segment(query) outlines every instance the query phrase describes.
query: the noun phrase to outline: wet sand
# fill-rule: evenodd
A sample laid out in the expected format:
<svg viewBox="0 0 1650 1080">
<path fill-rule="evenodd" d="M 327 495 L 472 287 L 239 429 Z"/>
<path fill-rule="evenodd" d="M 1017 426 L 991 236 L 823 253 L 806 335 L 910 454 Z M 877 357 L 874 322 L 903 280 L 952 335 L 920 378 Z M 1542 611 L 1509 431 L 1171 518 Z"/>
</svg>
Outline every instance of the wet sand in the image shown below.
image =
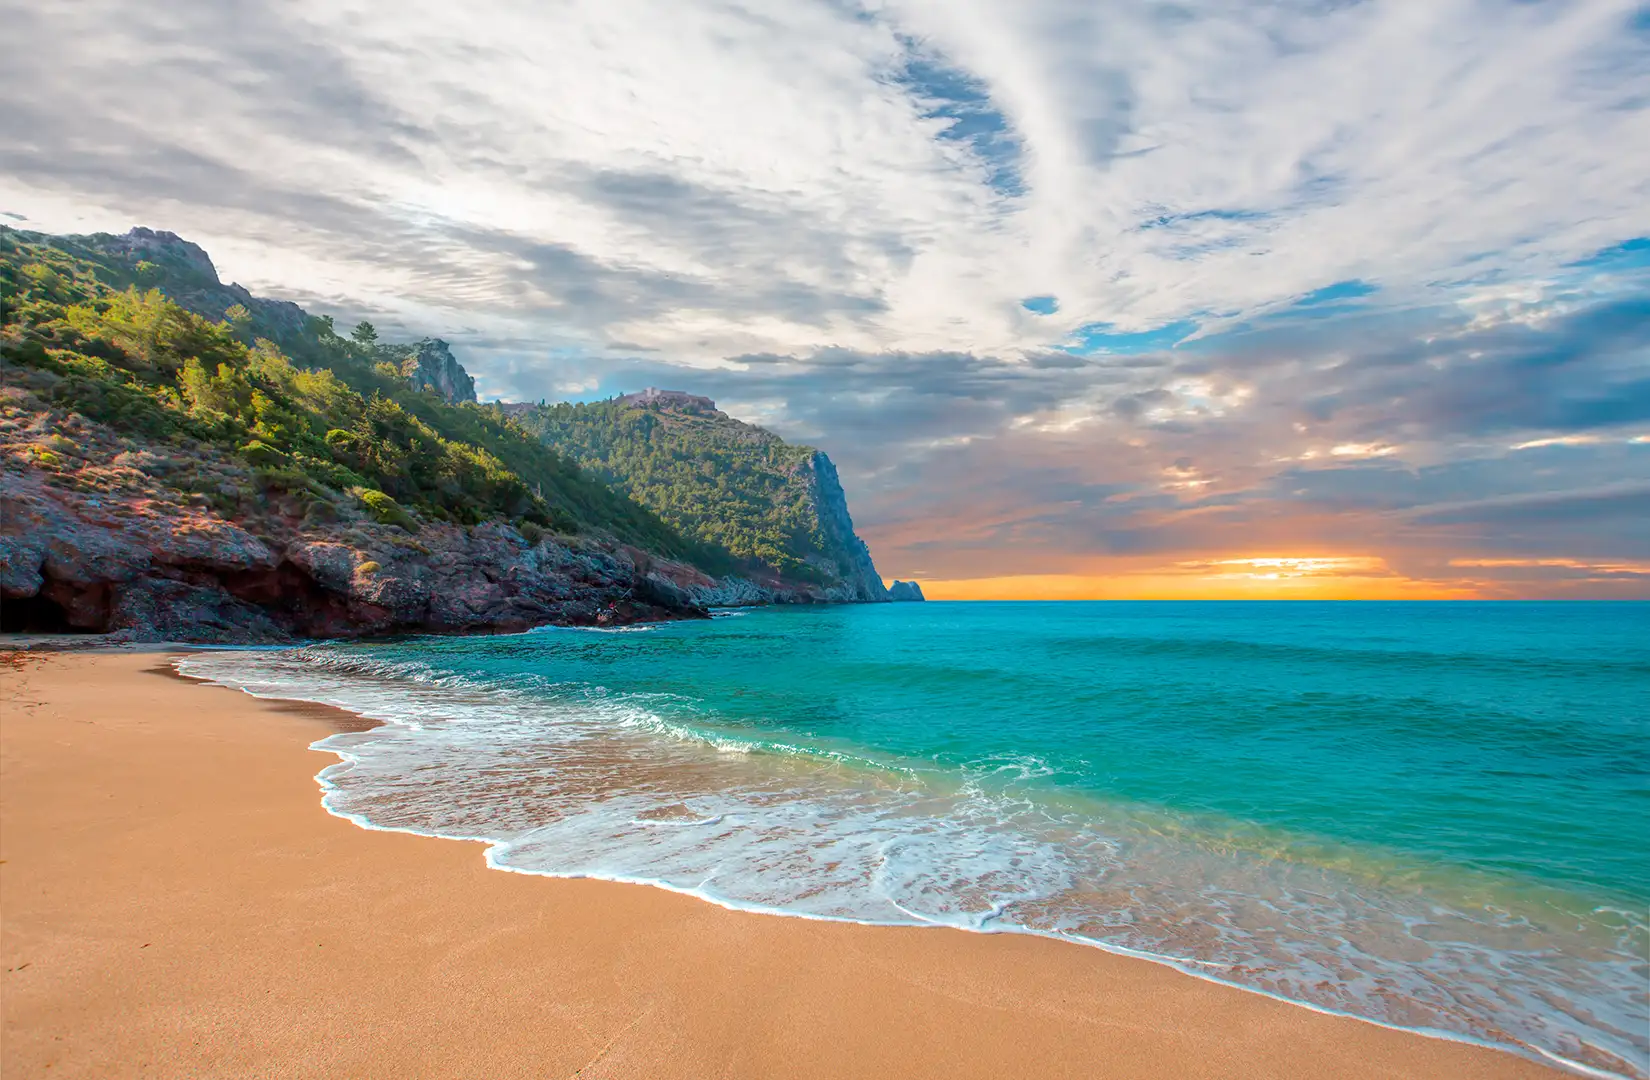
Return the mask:
<svg viewBox="0 0 1650 1080">
<path fill-rule="evenodd" d="M 650 887 L 516 875 L 485 868 L 480 845 L 364 830 L 323 811 L 313 775 L 335 758 L 306 749 L 308 742 L 360 721 L 325 708 L 284 706 L 158 672 L 161 655 L 107 652 L 25 656 L 0 666 L 0 1068 L 6 1080 L 37 1077 L 723 1077 L 1530 1078 L 1568 1075 L 1511 1054 L 1384 1029 L 1194 979 L 1163 966 L 1047 939 L 935 929 L 864 927 L 735 912 Z"/>
</svg>

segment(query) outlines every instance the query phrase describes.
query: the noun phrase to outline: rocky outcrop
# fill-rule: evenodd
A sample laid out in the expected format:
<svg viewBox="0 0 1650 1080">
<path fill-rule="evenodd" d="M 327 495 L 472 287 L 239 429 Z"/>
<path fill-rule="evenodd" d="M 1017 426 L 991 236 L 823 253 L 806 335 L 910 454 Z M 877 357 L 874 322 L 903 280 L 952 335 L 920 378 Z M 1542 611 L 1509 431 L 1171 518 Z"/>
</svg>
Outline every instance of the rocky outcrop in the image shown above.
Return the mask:
<svg viewBox="0 0 1650 1080">
<path fill-rule="evenodd" d="M 696 395 L 677 390 L 664 390 L 654 387 L 647 387 L 642 391 L 623 395 L 618 399 L 624 404 L 637 407 L 647 407 L 652 406 L 710 413 L 719 413 L 714 400 L 708 397 Z"/>
<path fill-rule="evenodd" d="M 825 540 L 823 550 L 833 556 L 834 569 L 841 584 L 832 590 L 830 599 L 857 602 L 888 601 L 888 592 L 872 561 L 868 546 L 855 534 L 844 491 L 834 465 L 826 454 L 816 451 L 800 467 L 807 472 L 808 494 Z"/>
<path fill-rule="evenodd" d="M 866 598 L 845 585 L 817 585 L 776 579 L 762 582 L 735 575 L 720 578 L 711 578 L 685 586 L 685 591 L 693 603 L 701 607 L 738 607 L 777 604 L 835 603 L 864 602 Z"/>
<path fill-rule="evenodd" d="M 888 589 L 889 599 L 898 602 L 925 601 L 920 585 L 915 581 L 903 581 L 896 579 Z"/>
<path fill-rule="evenodd" d="M 326 530 L 293 528 L 262 538 L 200 507 L 183 512 L 113 495 L 88 496 L 48 484 L 36 471 L 0 472 L 0 613 L 7 631 L 103 632 L 138 641 L 279 642 L 306 637 L 345 637 L 402 632 L 478 632 L 520 630 L 543 624 L 598 625 L 704 615 L 690 593 L 660 574 L 643 572 L 625 550 L 576 549 L 549 541 L 530 542 L 511 526 L 497 522 L 471 527 L 427 525 L 414 537 L 397 527 L 357 519 Z"/>
<path fill-rule="evenodd" d="M 410 345 L 410 353 L 400 370 L 414 389 L 432 391 L 449 404 L 477 401 L 474 380 L 454 357 L 447 342 L 440 339 L 423 339 Z"/>
<path fill-rule="evenodd" d="M 163 264 L 185 276 L 199 278 L 215 285 L 220 283 L 215 266 L 203 248 L 168 231 L 155 230 L 139 226 L 120 236 L 97 234 L 105 251 L 123 256 L 132 263 L 145 261 Z"/>
<path fill-rule="evenodd" d="M 166 294 L 181 306 L 214 321 L 221 320 L 238 304 L 251 314 L 251 331 L 258 336 L 286 342 L 304 333 L 309 322 L 307 314 L 295 303 L 256 297 L 238 283 L 222 284 L 210 256 L 198 245 L 180 238 L 172 232 L 136 227 L 123 235 L 97 234 L 77 239 L 90 247 L 127 263 L 133 270 L 141 286 L 148 283 L 141 264 L 150 263 L 165 269 Z"/>
</svg>

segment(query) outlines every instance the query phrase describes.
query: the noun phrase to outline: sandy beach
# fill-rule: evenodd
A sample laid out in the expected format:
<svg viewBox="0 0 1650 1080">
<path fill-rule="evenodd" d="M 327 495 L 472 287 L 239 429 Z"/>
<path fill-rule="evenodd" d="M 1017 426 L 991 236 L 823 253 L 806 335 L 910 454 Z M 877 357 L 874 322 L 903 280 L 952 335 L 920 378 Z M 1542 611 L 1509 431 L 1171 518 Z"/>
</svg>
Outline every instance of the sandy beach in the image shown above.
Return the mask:
<svg viewBox="0 0 1650 1080">
<path fill-rule="evenodd" d="M 4 1077 L 321 1077 L 821 1077 L 1526 1078 L 1567 1075 L 1502 1052 L 1380 1028 L 1195 979 L 1163 966 L 1047 939 L 943 930 L 867 927 L 741 913 L 647 887 L 489 871 L 479 845 L 363 830 L 321 809 L 314 774 L 334 759 L 307 746 L 353 718 L 326 709 L 270 703 L 168 674 L 164 654 L 112 653 L 14 654 L 0 673 L 0 952 Z"/>
</svg>

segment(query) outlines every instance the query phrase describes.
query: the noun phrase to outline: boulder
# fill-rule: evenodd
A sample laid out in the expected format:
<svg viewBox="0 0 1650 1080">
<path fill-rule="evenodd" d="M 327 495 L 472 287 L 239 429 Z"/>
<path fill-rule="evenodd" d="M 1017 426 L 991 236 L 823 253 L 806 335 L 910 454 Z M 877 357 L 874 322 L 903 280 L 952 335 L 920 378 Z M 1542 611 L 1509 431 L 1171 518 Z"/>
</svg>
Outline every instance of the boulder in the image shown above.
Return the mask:
<svg viewBox="0 0 1650 1080">
<path fill-rule="evenodd" d="M 889 598 L 893 601 L 925 601 L 920 585 L 915 581 L 901 581 L 896 579 L 888 589 Z"/>
</svg>

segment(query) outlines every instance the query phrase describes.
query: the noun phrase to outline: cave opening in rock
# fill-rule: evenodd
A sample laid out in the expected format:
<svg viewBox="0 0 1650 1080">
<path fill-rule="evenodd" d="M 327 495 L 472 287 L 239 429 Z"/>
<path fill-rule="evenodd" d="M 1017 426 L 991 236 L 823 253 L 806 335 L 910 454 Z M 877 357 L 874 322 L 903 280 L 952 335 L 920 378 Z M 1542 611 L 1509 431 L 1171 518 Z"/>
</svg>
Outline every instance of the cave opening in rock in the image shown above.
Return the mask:
<svg viewBox="0 0 1650 1080">
<path fill-rule="evenodd" d="M 69 622 L 68 613 L 58 604 L 42 593 L 32 597 L 0 599 L 0 632 L 34 634 L 63 634 L 96 632 L 88 628 L 74 626 Z"/>
</svg>

